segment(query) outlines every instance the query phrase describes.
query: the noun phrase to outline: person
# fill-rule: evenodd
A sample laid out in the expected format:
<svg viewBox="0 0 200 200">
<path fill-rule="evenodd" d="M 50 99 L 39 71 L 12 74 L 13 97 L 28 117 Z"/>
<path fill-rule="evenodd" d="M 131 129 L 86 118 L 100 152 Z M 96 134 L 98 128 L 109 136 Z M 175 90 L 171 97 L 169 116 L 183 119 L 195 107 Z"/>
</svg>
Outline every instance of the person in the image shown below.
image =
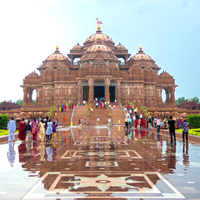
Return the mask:
<svg viewBox="0 0 200 200">
<path fill-rule="evenodd" d="M 66 117 L 65 119 L 65 115 L 63 115 L 63 122 L 64 124 Z"/>
<path fill-rule="evenodd" d="M 110 116 L 108 119 L 108 126 L 112 127 L 111 120 Z"/>
<path fill-rule="evenodd" d="M 124 128 L 125 130 L 128 129 L 128 118 L 125 118 L 125 124 Z"/>
<path fill-rule="evenodd" d="M 41 140 L 41 142 L 44 142 L 45 130 L 45 124 L 42 118 L 38 126 L 38 131 L 39 137 Z"/>
<path fill-rule="evenodd" d="M 182 136 L 183 140 L 183 144 L 185 144 L 185 137 L 186 139 L 186 143 L 188 143 L 188 135 L 189 123 L 185 120 L 184 119 L 183 126 Z"/>
<path fill-rule="evenodd" d="M 12 119 L 8 122 L 7 127 L 8 132 L 9 130 L 8 142 L 11 142 L 11 137 L 14 143 L 15 139 L 14 133 L 16 129 L 16 121 L 15 123 L 14 118 L 10 118 Z"/>
<path fill-rule="evenodd" d="M 176 145 L 176 141 L 175 128 L 175 120 L 172 119 L 172 117 L 171 115 L 169 121 L 168 119 L 169 129 L 171 141 L 169 144 L 172 145 L 173 144 L 173 140 L 172 135 L 174 138 L 174 142 Z"/>
<path fill-rule="evenodd" d="M 97 118 L 97 123 L 99 126 L 100 122 L 100 118 Z"/>
<path fill-rule="evenodd" d="M 159 118 L 157 118 L 157 132 L 159 135 L 161 123 L 161 119 Z"/>
<path fill-rule="evenodd" d="M 81 123 L 81 122 L 80 118 L 78 121 L 79 127 Z"/>
<path fill-rule="evenodd" d="M 24 141 L 26 137 L 25 128 L 26 123 L 25 122 L 23 117 L 19 124 L 19 129 L 18 138 L 23 141 Z"/>
<path fill-rule="evenodd" d="M 96 108 L 98 108 L 98 104 L 99 106 L 98 102 L 97 100 L 95 104 Z"/>
<path fill-rule="evenodd" d="M 155 117 L 154 120 L 154 126 L 157 127 L 157 117 Z"/>
<path fill-rule="evenodd" d="M 144 118 L 142 117 L 140 120 L 140 128 L 143 128 L 141 129 L 146 128 L 146 123 Z"/>
<path fill-rule="evenodd" d="M 165 118 L 163 122 L 164 122 L 164 126 L 166 129 L 166 124 L 167 118 Z"/>
<path fill-rule="evenodd" d="M 85 118 L 84 120 L 84 126 L 86 123 Z"/>
<path fill-rule="evenodd" d="M 26 143 L 30 141 L 30 132 L 32 131 L 30 123 L 30 121 L 28 121 L 25 126 L 24 132 L 25 130 L 26 133 L 26 137 L 25 141 Z"/>
<path fill-rule="evenodd" d="M 83 100 L 83 106 L 85 106 L 85 100 Z"/>
<path fill-rule="evenodd" d="M 47 123 L 46 136 L 46 140 L 51 140 L 53 131 L 51 119 L 49 119 L 49 121 Z"/>
<path fill-rule="evenodd" d="M 32 133 L 33 137 L 33 141 L 36 141 L 37 139 L 38 127 L 38 123 L 35 118 L 33 118 L 33 122 L 31 124 Z"/>
<path fill-rule="evenodd" d="M 53 122 L 53 140 L 57 138 L 57 136 L 56 127 L 57 127 L 55 122 Z"/>
<path fill-rule="evenodd" d="M 26 124 L 27 122 L 28 124 L 28 119 L 27 118 L 24 120 Z"/>
<path fill-rule="evenodd" d="M 134 125 L 135 129 L 139 129 L 140 128 L 139 123 L 137 115 L 134 122 Z"/>
<path fill-rule="evenodd" d="M 179 117 L 178 122 L 178 126 L 180 130 L 182 127 L 182 121 Z"/>
</svg>

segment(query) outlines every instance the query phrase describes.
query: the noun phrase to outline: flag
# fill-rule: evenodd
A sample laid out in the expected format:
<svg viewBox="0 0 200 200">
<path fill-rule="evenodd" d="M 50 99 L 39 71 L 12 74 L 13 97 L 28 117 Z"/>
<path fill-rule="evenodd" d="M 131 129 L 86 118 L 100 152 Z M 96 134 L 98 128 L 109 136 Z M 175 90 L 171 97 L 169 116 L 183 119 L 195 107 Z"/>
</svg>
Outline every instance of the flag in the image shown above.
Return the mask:
<svg viewBox="0 0 200 200">
<path fill-rule="evenodd" d="M 97 24 L 104 24 L 100 21 L 97 21 Z"/>
</svg>

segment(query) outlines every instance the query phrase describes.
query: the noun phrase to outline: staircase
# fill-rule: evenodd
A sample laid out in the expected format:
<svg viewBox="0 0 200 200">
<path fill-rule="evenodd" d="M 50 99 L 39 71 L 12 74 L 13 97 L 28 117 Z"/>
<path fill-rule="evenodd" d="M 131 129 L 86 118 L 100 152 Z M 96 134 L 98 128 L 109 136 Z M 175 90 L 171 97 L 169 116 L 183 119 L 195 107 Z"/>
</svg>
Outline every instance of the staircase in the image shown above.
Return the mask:
<svg viewBox="0 0 200 200">
<path fill-rule="evenodd" d="M 58 125 L 60 126 L 61 125 L 65 126 L 69 126 L 71 121 L 72 110 L 66 110 L 68 111 L 58 112 L 57 113 L 56 119 L 57 117 L 58 119 Z M 65 114 L 65 122 L 63 122 L 63 117 Z"/>
<path fill-rule="evenodd" d="M 96 125 L 97 119 L 98 117 L 100 120 L 100 125 L 107 125 L 108 123 L 108 117 L 109 119 L 108 110 L 106 109 L 102 109 L 100 110 L 96 108 L 94 108 L 93 112 L 91 112 L 89 123 L 91 125 Z"/>
<path fill-rule="evenodd" d="M 86 114 L 88 109 L 87 106 L 78 106 L 78 108 L 76 108 L 74 113 L 73 120 L 73 125 L 78 125 L 79 118 L 80 120 L 82 118 L 83 121 L 85 118 L 87 124 Z"/>
<path fill-rule="evenodd" d="M 111 119 L 112 123 L 112 124 L 117 125 L 118 124 L 118 120 L 120 120 L 120 125 L 124 125 L 124 121 L 125 115 L 124 117 L 124 112 L 118 104 L 116 107 L 115 105 L 115 110 L 113 110 L 111 111 L 112 115 Z"/>
</svg>

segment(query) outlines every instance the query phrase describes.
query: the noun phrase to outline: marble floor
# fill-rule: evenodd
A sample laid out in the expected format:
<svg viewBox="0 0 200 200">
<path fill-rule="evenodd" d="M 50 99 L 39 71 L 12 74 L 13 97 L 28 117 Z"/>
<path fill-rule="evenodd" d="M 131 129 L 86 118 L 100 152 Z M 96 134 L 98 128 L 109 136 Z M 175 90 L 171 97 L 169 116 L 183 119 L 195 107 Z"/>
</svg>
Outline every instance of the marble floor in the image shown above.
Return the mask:
<svg viewBox="0 0 200 200">
<path fill-rule="evenodd" d="M 49 143 L 43 143 L 39 140 L 35 143 L 24 144 L 19 141 L 7 144 L 0 144 L 1 159 L 0 166 L 0 199 L 42 199 L 40 200 L 54 199 L 58 200 L 65 199 L 143 199 L 184 199 L 195 200 L 200 199 L 200 145 L 190 143 L 185 145 L 179 140 L 176 145 L 169 146 L 169 137 L 152 131 L 142 130 L 143 131 L 130 130 L 125 132 L 123 126 L 113 126 L 111 129 L 106 126 L 91 126 L 77 127 L 60 127 L 56 139 Z"/>
</svg>

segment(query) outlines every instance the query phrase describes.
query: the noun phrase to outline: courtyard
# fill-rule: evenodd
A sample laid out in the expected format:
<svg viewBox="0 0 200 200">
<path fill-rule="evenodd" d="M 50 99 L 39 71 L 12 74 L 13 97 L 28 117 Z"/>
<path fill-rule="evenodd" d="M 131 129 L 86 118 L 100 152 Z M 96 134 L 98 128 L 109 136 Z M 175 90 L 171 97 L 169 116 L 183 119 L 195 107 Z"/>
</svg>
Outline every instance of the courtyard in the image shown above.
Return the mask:
<svg viewBox="0 0 200 200">
<path fill-rule="evenodd" d="M 87 199 L 184 199 L 195 200 L 200 199 L 200 182 L 199 178 L 200 168 L 200 146 L 189 140 L 189 144 L 183 145 L 182 140 L 178 138 L 177 144 L 170 146 L 169 143 L 170 140 L 169 135 L 163 132 L 157 134 L 155 129 L 146 130 L 146 129 L 138 131 L 134 129 L 125 132 L 123 126 L 114 126 L 110 129 L 105 125 L 99 126 L 87 126 L 59 127 L 57 139 L 49 143 L 41 143 L 39 139 L 34 143 L 25 144 L 18 140 L 14 143 L 0 142 L 1 157 L 0 170 L 0 199 Z"/>
</svg>

